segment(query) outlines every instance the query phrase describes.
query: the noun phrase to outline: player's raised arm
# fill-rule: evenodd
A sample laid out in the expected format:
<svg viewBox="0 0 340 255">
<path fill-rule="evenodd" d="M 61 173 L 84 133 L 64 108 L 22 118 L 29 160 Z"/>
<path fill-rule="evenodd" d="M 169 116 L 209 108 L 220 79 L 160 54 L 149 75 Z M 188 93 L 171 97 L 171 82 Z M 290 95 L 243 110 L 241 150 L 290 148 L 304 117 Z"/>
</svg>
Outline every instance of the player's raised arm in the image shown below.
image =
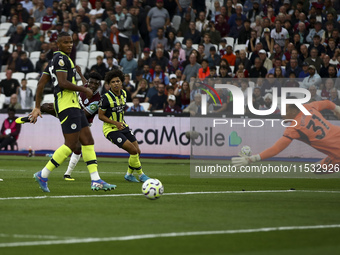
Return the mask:
<svg viewBox="0 0 340 255">
<path fill-rule="evenodd" d="M 84 86 L 88 81 L 87 80 L 83 75 L 81 71 L 81 70 L 80 66 L 76 65 L 75 67 L 77 72 L 81 78 L 83 85 Z"/>
<path fill-rule="evenodd" d="M 259 154 L 250 156 L 248 158 L 247 156 L 235 157 L 232 158 L 232 164 L 236 166 L 241 166 L 245 165 L 262 160 L 273 157 L 280 153 L 282 151 L 289 146 L 292 140 L 287 137 L 283 136 L 271 147 L 265 150 Z"/>
<path fill-rule="evenodd" d="M 36 123 L 39 115 L 42 119 L 40 108 L 43 95 L 43 91 L 46 84 L 50 81 L 50 76 L 46 73 L 44 71 L 38 82 L 37 88 L 36 91 L 36 100 L 35 107 L 29 115 L 30 121 L 32 123 Z"/>
</svg>

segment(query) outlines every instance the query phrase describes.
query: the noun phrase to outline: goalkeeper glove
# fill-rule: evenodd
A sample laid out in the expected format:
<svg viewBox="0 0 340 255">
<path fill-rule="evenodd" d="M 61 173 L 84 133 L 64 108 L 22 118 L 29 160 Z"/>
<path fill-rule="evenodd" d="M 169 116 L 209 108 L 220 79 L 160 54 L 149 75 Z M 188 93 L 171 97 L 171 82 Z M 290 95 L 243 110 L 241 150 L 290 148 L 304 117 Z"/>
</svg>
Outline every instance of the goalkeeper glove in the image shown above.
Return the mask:
<svg viewBox="0 0 340 255">
<path fill-rule="evenodd" d="M 261 160 L 261 158 L 259 154 L 255 155 L 249 156 L 233 157 L 231 160 L 233 165 L 235 165 L 237 167 L 248 165 L 248 164 L 256 162 Z"/>
</svg>

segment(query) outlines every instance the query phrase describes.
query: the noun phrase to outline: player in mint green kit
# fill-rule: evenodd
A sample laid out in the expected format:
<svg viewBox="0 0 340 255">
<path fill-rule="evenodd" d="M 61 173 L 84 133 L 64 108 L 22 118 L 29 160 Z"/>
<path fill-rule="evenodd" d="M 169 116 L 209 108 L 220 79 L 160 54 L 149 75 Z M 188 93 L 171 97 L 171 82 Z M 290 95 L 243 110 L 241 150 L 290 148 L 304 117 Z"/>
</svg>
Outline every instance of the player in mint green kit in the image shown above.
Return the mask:
<svg viewBox="0 0 340 255">
<path fill-rule="evenodd" d="M 119 147 L 127 151 L 130 155 L 128 162 L 129 163 L 127 172 L 124 178 L 128 181 L 133 182 L 144 182 L 150 178 L 143 173 L 141 164 L 139 159 L 140 151 L 136 138 L 124 120 L 124 113 L 126 105 L 126 93 L 122 88 L 122 82 L 124 79 L 124 74 L 119 70 L 112 70 L 105 75 L 105 80 L 111 87 L 109 91 L 103 96 L 99 105 L 98 115 L 99 119 L 103 121 L 103 132 L 106 138 Z M 135 170 L 139 177 L 139 181 L 132 175 Z"/>
</svg>

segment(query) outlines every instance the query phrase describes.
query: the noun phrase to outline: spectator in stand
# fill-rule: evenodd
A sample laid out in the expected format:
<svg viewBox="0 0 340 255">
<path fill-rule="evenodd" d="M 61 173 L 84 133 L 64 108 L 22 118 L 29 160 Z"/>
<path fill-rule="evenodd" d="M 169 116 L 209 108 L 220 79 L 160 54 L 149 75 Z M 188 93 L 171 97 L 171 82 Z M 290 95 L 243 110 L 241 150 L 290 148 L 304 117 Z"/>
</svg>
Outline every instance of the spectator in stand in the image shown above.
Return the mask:
<svg viewBox="0 0 340 255">
<path fill-rule="evenodd" d="M 182 18 L 180 26 L 178 30 L 177 36 L 181 36 L 182 37 L 189 31 L 189 27 L 191 20 L 191 16 L 190 12 L 189 12 L 185 13 L 185 14 L 184 18 Z"/>
<path fill-rule="evenodd" d="M 143 79 L 138 83 L 137 88 L 131 95 L 132 99 L 136 97 L 137 98 L 139 99 L 139 102 L 144 102 L 146 98 L 148 91 L 148 81 L 144 79 Z"/>
<path fill-rule="evenodd" d="M 234 72 L 236 73 L 237 69 L 238 71 L 238 66 L 241 64 L 243 64 L 244 68 L 248 70 L 250 70 L 251 66 L 250 60 L 246 57 L 246 51 L 242 49 L 241 51 L 240 49 L 240 58 L 237 58 L 235 61 L 235 67 Z"/>
<path fill-rule="evenodd" d="M 316 48 L 312 48 L 314 49 L 311 49 L 310 53 L 310 57 L 304 60 L 310 65 L 313 65 L 316 69 L 316 70 L 319 74 L 323 61 L 322 63 L 322 59 L 318 56 L 318 50 Z"/>
<path fill-rule="evenodd" d="M 15 79 L 12 78 L 12 70 L 7 70 L 6 73 L 6 79 L 1 80 L 0 83 L 0 95 L 2 92 L 5 96 L 5 105 L 8 105 L 10 102 L 10 98 L 12 94 L 16 94 L 18 93 L 18 89 L 20 86 L 19 82 Z"/>
<path fill-rule="evenodd" d="M 130 81 L 131 81 L 130 75 L 129 74 L 125 74 L 124 76 L 124 80 L 123 85 L 126 91 L 130 92 L 130 93 L 134 92 L 135 88 L 134 87 L 131 83 Z M 138 71 L 136 74 L 137 77 L 138 73 Z"/>
<path fill-rule="evenodd" d="M 308 72 L 309 66 L 310 65 L 306 62 L 303 62 L 302 67 L 302 71 L 300 73 L 298 77 L 301 81 L 302 80 L 307 77 L 309 76 L 309 70 Z"/>
<path fill-rule="evenodd" d="M 284 28 L 282 27 L 282 23 L 280 20 L 276 19 L 275 22 L 275 27 L 271 32 L 272 44 L 277 44 L 283 49 L 287 48 L 287 46 L 289 42 L 289 35 L 288 31 Z"/>
<path fill-rule="evenodd" d="M 10 57 L 11 57 L 11 53 L 9 51 L 10 46 L 9 45 L 7 42 L 4 46 L 4 48 L 3 48 L 0 56 L 1 60 L 0 61 L 2 64 L 2 65 L 6 66 Z"/>
<path fill-rule="evenodd" d="M 90 70 L 90 72 L 94 71 L 99 73 L 102 76 L 100 77 L 105 77 L 105 75 L 107 71 L 106 65 L 103 62 L 103 57 L 99 55 L 99 56 L 96 57 L 97 63 L 98 64 L 93 65 Z"/>
<path fill-rule="evenodd" d="M 304 88 L 308 89 L 311 85 L 315 85 L 318 89 L 319 88 L 322 81 L 320 75 L 318 74 L 314 65 L 309 65 L 308 70 L 309 74 L 302 82 L 301 87 Z"/>
<path fill-rule="evenodd" d="M 202 66 L 199 70 L 198 74 L 198 78 L 203 81 L 206 77 L 210 75 L 209 63 L 208 60 L 204 59 L 203 58 L 201 65 Z"/>
<path fill-rule="evenodd" d="M 38 6 L 33 13 L 33 16 L 35 20 L 35 22 L 39 22 L 39 24 L 42 20 L 42 19 L 46 14 L 46 9 L 44 3 L 44 1 L 42 0 L 38 0 Z"/>
<path fill-rule="evenodd" d="M 26 52 L 25 52 L 23 53 L 22 53 L 18 62 L 17 63 L 16 70 L 19 72 L 25 73 L 26 74 L 30 72 L 34 72 L 34 68 L 33 64 L 29 58 L 28 57 Z"/>
<path fill-rule="evenodd" d="M 156 45 L 157 47 L 158 43 L 161 43 L 167 51 L 168 50 L 169 50 L 167 43 L 168 45 L 168 40 L 165 36 L 164 38 L 164 30 L 163 28 L 159 28 L 157 32 L 157 37 L 153 39 L 150 49 L 152 50 L 150 51 L 155 51 L 156 49 Z"/>
<path fill-rule="evenodd" d="M 262 62 L 260 58 L 256 58 L 255 61 L 255 66 L 250 70 L 249 75 L 250 78 L 266 77 L 267 71 L 262 65 Z"/>
<path fill-rule="evenodd" d="M 199 44 L 198 47 L 198 52 L 201 57 L 201 58 L 199 61 L 197 58 L 197 62 L 200 64 L 202 60 L 202 59 L 206 59 L 208 56 L 205 55 L 205 48 L 204 44 Z"/>
<path fill-rule="evenodd" d="M 239 31 L 238 44 L 246 44 L 248 40 L 252 39 L 251 38 L 251 34 L 250 21 L 251 20 L 248 19 L 244 20 L 242 28 Z M 255 34 L 255 38 L 257 38 L 257 34 L 255 30 L 254 32 Z M 255 41 L 254 44 L 255 46 Z"/>
<path fill-rule="evenodd" d="M 97 37 L 94 42 L 95 42 L 96 47 L 97 51 L 106 51 L 110 50 L 110 51 L 114 52 L 114 50 L 111 43 L 110 39 L 109 39 L 102 34 L 104 33 L 100 30 L 98 30 L 96 34 L 97 34 Z"/>
<path fill-rule="evenodd" d="M 27 87 L 27 81 L 26 79 L 22 79 L 21 82 L 21 86 L 18 91 L 18 101 L 21 105 L 21 109 L 32 109 L 34 100 L 33 93 L 31 89 Z"/>
<path fill-rule="evenodd" d="M 148 48 L 144 48 L 143 52 L 143 56 L 142 58 L 144 67 L 146 65 L 148 65 L 150 68 L 151 64 L 150 49 Z"/>
<path fill-rule="evenodd" d="M 162 69 L 161 65 L 157 64 L 156 64 L 153 75 L 152 76 L 152 80 L 156 80 L 154 79 L 157 78 L 161 80 L 159 81 L 163 84 L 165 84 L 165 86 L 169 85 L 169 79 L 162 70 Z"/>
<path fill-rule="evenodd" d="M 156 0 L 156 7 L 151 8 L 147 15 L 146 21 L 149 33 L 150 41 L 152 42 L 155 37 L 156 39 L 158 29 L 160 28 L 164 28 L 170 24 L 170 16 L 168 12 L 163 6 L 164 5 L 163 0 Z"/>
<path fill-rule="evenodd" d="M 182 111 L 181 107 L 176 104 L 176 97 L 173 95 L 169 95 L 168 98 L 167 103 L 168 101 L 168 105 L 165 107 L 164 112 L 171 113 L 182 113 Z"/>
<path fill-rule="evenodd" d="M 196 30 L 197 30 L 201 33 L 206 30 L 207 30 L 209 23 L 209 22 L 207 19 L 206 21 L 205 12 L 200 12 L 198 16 L 198 18 L 196 22 Z"/>
<path fill-rule="evenodd" d="M 268 71 L 273 68 L 273 66 L 272 62 L 268 57 L 267 59 L 267 54 L 265 50 L 263 49 L 262 48 L 259 52 L 259 58 L 261 59 L 263 67 Z"/>
<path fill-rule="evenodd" d="M 191 102 L 188 107 L 183 110 L 183 112 L 189 112 L 190 114 L 190 116 L 201 116 L 201 94 L 195 94 L 194 97 L 194 101 Z"/>
<path fill-rule="evenodd" d="M 190 65 L 189 63 L 185 68 L 183 73 L 182 78 L 181 80 L 185 80 L 188 82 L 190 82 L 190 79 L 193 77 L 197 77 L 198 72 L 201 67 L 201 65 L 197 63 L 197 57 L 195 54 L 191 54 L 189 58 Z"/>
<path fill-rule="evenodd" d="M 240 34 L 240 30 L 241 30 L 243 26 L 242 23 L 242 19 L 238 17 L 235 19 L 235 23 L 236 25 L 230 28 L 230 33 L 228 33 L 229 38 L 230 37 L 232 37 L 236 40 L 239 36 Z M 218 30 L 217 27 L 216 29 Z"/>
<path fill-rule="evenodd" d="M 10 97 L 10 102 L 8 106 L 8 108 L 11 108 L 17 110 L 23 109 L 21 107 L 21 105 L 18 101 L 18 95 L 16 94 L 12 94 Z"/>
<path fill-rule="evenodd" d="M 178 43 L 180 43 L 176 37 L 175 32 L 176 31 L 170 30 L 172 31 L 168 31 L 167 37 L 168 41 L 166 46 L 164 47 L 170 50 L 169 51 L 173 50 L 175 48 L 175 44 Z"/>
<path fill-rule="evenodd" d="M 210 48 L 214 46 L 213 45 L 210 40 L 210 37 L 208 33 L 207 32 L 204 36 L 203 40 L 204 42 L 203 41 L 204 49 L 204 58 L 207 59 L 210 54 Z"/>
<path fill-rule="evenodd" d="M 63 24 L 61 22 L 57 22 L 55 26 L 55 30 L 51 35 L 49 40 L 50 42 L 57 41 L 58 36 L 61 31 L 62 33 Z"/>
<path fill-rule="evenodd" d="M 43 68 L 44 64 L 48 62 L 47 57 L 46 59 L 46 54 L 42 52 L 41 51 L 38 61 L 36 62 L 35 71 L 35 72 L 42 73 L 44 71 Z"/>
<path fill-rule="evenodd" d="M 217 30 L 216 30 L 214 22 L 210 21 L 208 28 L 207 32 L 208 31 L 209 31 L 208 33 L 211 39 L 211 43 L 218 45 L 220 43 L 221 39 L 221 33 Z"/>
<path fill-rule="evenodd" d="M 170 55 L 170 59 L 172 59 L 174 50 L 178 50 L 179 55 L 178 60 L 181 62 L 186 60 L 186 53 L 184 49 L 182 48 L 182 44 L 180 42 L 176 42 L 175 45 L 174 49 L 171 51 Z"/>
<path fill-rule="evenodd" d="M 123 49 L 125 45 L 131 45 L 131 39 L 133 27 L 133 21 L 131 13 L 128 13 L 125 8 L 124 10 L 123 8 L 124 16 L 120 17 L 120 19 L 116 22 L 118 22 L 119 38 L 120 45 L 120 49 Z"/>
<path fill-rule="evenodd" d="M 53 11 L 52 7 L 48 7 L 46 10 L 46 15 L 42 17 L 40 29 L 44 32 L 48 31 L 49 30 L 53 30 L 54 28 L 53 22 L 54 24 L 57 17 L 56 14 L 53 13 Z"/>
<path fill-rule="evenodd" d="M 303 43 L 307 43 L 307 41 L 308 31 L 304 22 L 299 22 L 297 28 L 296 32 L 294 33 L 298 33 L 300 36 L 300 42 Z"/>
<path fill-rule="evenodd" d="M 340 105 L 340 100 L 338 94 L 338 92 L 336 88 L 332 88 L 330 91 L 330 96 L 329 100 L 336 104 L 336 105 Z"/>
<path fill-rule="evenodd" d="M 156 51 L 156 57 L 152 58 L 152 60 L 155 60 L 157 65 L 160 65 L 162 69 L 163 72 L 167 72 L 167 68 L 169 61 L 170 60 L 163 55 L 164 50 L 160 49 L 162 48 L 157 48 Z"/>
<path fill-rule="evenodd" d="M 13 52 L 9 58 L 7 64 L 6 70 L 11 70 L 13 72 L 17 72 L 16 67 L 17 67 L 17 63 L 18 63 L 20 59 L 19 55 L 17 51 L 13 51 Z"/>
<path fill-rule="evenodd" d="M 15 45 L 20 44 L 18 43 L 23 43 L 24 39 L 26 35 L 24 29 L 24 27 L 22 25 L 18 25 L 15 32 L 10 36 L 8 43 Z"/>
<path fill-rule="evenodd" d="M 337 57 L 339 53 L 339 49 L 340 48 L 336 47 L 336 42 L 334 38 L 329 38 L 328 43 L 327 49 L 326 51 L 323 49 L 326 53 L 331 59 L 336 60 Z M 323 47 L 322 45 L 321 47 Z"/>
<path fill-rule="evenodd" d="M 282 50 L 282 49 L 279 44 L 276 43 L 274 46 L 274 51 L 271 55 L 270 58 L 273 62 L 274 59 L 280 59 L 283 63 L 284 66 L 286 61 L 286 56 L 285 56 L 283 51 Z"/>
<path fill-rule="evenodd" d="M 210 49 L 209 54 L 207 59 L 209 64 L 209 67 L 214 66 L 220 65 L 219 64 L 221 60 L 221 58 L 216 52 L 215 46 L 211 46 Z"/>
<path fill-rule="evenodd" d="M 329 100 L 331 95 L 331 91 L 334 87 L 334 81 L 331 79 L 326 79 L 325 83 L 321 92 L 321 96 L 324 100 L 325 99 Z"/>
<path fill-rule="evenodd" d="M 168 73 L 170 74 L 174 74 L 177 70 L 179 70 L 183 71 L 184 69 L 177 57 L 173 57 L 171 61 L 169 61 L 168 69 Z"/>
<path fill-rule="evenodd" d="M 26 9 L 24 8 L 23 7 L 22 3 L 18 3 L 16 9 L 16 15 L 18 15 L 18 19 L 21 24 L 23 22 L 26 23 L 28 22 L 28 17 L 29 19 L 30 15 Z"/>
<path fill-rule="evenodd" d="M 140 104 L 140 99 L 137 97 L 133 97 L 132 100 L 133 105 L 126 110 L 126 112 L 145 112 L 145 111 L 144 107 Z"/>
<path fill-rule="evenodd" d="M 188 82 L 184 81 L 182 84 L 182 86 L 178 86 L 175 90 L 174 92 L 175 96 L 179 97 L 180 98 L 181 108 L 182 110 L 187 107 L 190 103 L 190 86 Z"/>
<path fill-rule="evenodd" d="M 252 30 L 250 34 L 250 39 L 247 40 L 245 44 L 246 44 L 246 48 L 248 53 L 256 51 L 256 44 L 259 43 L 259 38 L 257 38 L 257 34 L 255 30 Z M 243 33 L 242 31 L 241 33 Z"/>
<path fill-rule="evenodd" d="M 321 96 L 317 95 L 317 90 L 316 86 L 312 85 L 311 85 L 308 90 L 309 90 L 311 94 L 311 98 L 309 102 L 320 101 L 322 100 Z"/>
<path fill-rule="evenodd" d="M 228 61 L 229 65 L 233 66 L 235 65 L 236 57 L 234 53 L 233 54 L 233 49 L 231 45 L 228 45 L 227 48 L 227 54 L 222 57 L 222 59 L 226 59 Z"/>
<path fill-rule="evenodd" d="M 104 11 L 103 7 L 102 9 L 102 4 L 100 0 L 96 0 L 95 4 L 95 8 L 91 10 L 89 14 L 92 16 L 92 15 L 95 16 L 96 20 L 96 22 L 99 26 L 102 21 L 102 18 Z"/>
<path fill-rule="evenodd" d="M 242 15 L 243 7 L 241 4 L 236 4 L 235 10 L 235 14 L 232 14 L 228 22 L 229 25 L 232 29 L 235 25 L 236 27 L 236 18 L 241 18 L 241 20 L 243 23 L 246 19 L 246 17 L 243 13 Z"/>
<path fill-rule="evenodd" d="M 258 16 L 263 17 L 264 15 L 260 8 L 260 0 L 254 0 L 253 3 L 253 8 L 248 12 L 247 17 L 251 22 L 255 22 L 255 18 Z"/>
<path fill-rule="evenodd" d="M 298 77 L 302 70 L 298 65 L 298 60 L 295 58 L 291 58 L 289 62 L 290 63 L 289 68 L 287 68 L 285 69 L 286 73 L 285 71 L 285 76 L 286 78 L 290 77 L 290 74 L 293 73 L 295 74 L 295 77 Z"/>
<path fill-rule="evenodd" d="M 126 57 L 121 59 L 120 64 L 120 65 L 123 69 L 123 73 L 125 74 L 132 73 L 132 79 L 135 79 L 135 72 L 137 68 L 137 64 L 136 60 L 133 59 L 133 52 L 130 50 L 128 50 L 126 54 Z"/>
<path fill-rule="evenodd" d="M 162 110 L 162 112 L 165 108 L 167 100 L 167 96 L 165 94 L 165 85 L 161 83 L 157 85 L 157 93 L 150 98 L 149 102 L 150 104 L 148 110 L 151 111 L 157 111 Z"/>
<path fill-rule="evenodd" d="M 1 131 L 0 134 L 0 150 L 6 150 L 9 145 L 11 146 L 11 150 L 13 150 L 14 149 L 12 144 L 16 142 L 19 136 L 21 129 L 21 125 L 16 123 L 15 120 L 18 116 L 15 116 L 15 109 L 9 107 L 8 112 L 8 118 L 5 119 L 2 125 Z"/>
<path fill-rule="evenodd" d="M 195 28 L 195 24 L 194 22 L 190 22 L 189 26 L 189 30 L 187 32 L 184 36 L 183 43 L 186 44 L 186 41 L 189 39 L 191 39 L 193 44 L 197 44 L 200 43 L 201 39 L 201 33 Z"/>
<path fill-rule="evenodd" d="M 312 45 L 311 43 L 308 49 L 308 50 L 310 54 L 311 49 L 316 48 L 318 51 L 318 56 L 322 58 L 323 58 L 324 54 L 326 53 L 325 48 L 321 43 L 321 41 L 320 36 L 316 34 L 315 36 L 314 34 Z M 332 55 L 331 52 L 330 54 Z"/>
<path fill-rule="evenodd" d="M 261 105 L 264 105 L 264 100 L 262 96 L 261 95 L 261 89 L 259 87 L 255 87 L 253 91 L 253 95 L 252 99 L 253 105 L 255 109 L 259 109 Z"/>
<path fill-rule="evenodd" d="M 272 99 L 273 97 L 271 93 L 267 93 L 264 97 L 264 104 L 259 107 L 259 110 L 268 110 L 272 108 Z M 274 114 L 280 114 L 280 110 L 277 106 L 275 110 L 273 113 Z"/>
<path fill-rule="evenodd" d="M 226 53 L 226 43 L 227 43 L 226 39 L 222 38 L 220 42 L 219 53 L 220 57 L 223 57 Z"/>
<path fill-rule="evenodd" d="M 40 51 L 41 43 L 41 42 L 33 37 L 33 31 L 31 30 L 29 30 L 27 36 L 27 37 L 24 41 L 25 50 L 30 53 L 34 51 Z"/>
<path fill-rule="evenodd" d="M 83 42 L 79 40 L 78 33 L 74 33 L 72 34 L 73 44 L 73 48 L 75 48 L 75 52 L 82 51 L 84 51 L 84 46 Z"/>
<path fill-rule="evenodd" d="M 81 23 L 80 31 L 78 32 L 78 36 L 79 40 L 85 44 L 90 45 L 91 37 L 89 33 L 88 32 L 88 24 L 86 23 Z"/>
<path fill-rule="evenodd" d="M 326 54 L 325 54 L 322 59 L 323 63 L 322 62 L 322 67 L 320 69 L 319 75 L 323 78 L 327 77 L 329 76 L 328 69 L 329 65 L 330 67 L 330 57 Z"/>
<path fill-rule="evenodd" d="M 324 76 L 330 78 L 336 78 L 340 76 L 337 76 L 337 71 L 335 66 L 334 65 L 330 65 L 328 68 L 328 76 Z M 339 71 L 340 73 L 340 68 Z"/>
<path fill-rule="evenodd" d="M 186 60 L 188 60 L 189 56 L 194 49 L 192 46 L 193 44 L 192 38 L 191 40 L 190 38 L 186 40 L 185 46 L 184 51 L 185 49 Z"/>
<path fill-rule="evenodd" d="M 306 39 L 306 40 L 308 43 L 312 43 L 313 41 L 313 39 L 315 35 L 319 35 L 321 40 L 321 38 L 322 38 L 325 32 L 322 28 L 322 22 L 318 21 L 315 23 L 315 27 L 309 30 L 309 33 Z"/>
</svg>

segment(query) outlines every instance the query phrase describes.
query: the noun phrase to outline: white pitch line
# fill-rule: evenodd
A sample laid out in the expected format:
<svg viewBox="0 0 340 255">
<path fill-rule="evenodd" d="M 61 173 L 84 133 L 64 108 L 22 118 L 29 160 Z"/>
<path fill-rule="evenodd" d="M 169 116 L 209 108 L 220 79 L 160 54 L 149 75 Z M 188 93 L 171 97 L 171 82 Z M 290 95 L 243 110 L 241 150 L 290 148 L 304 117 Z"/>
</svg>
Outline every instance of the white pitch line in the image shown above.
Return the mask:
<svg viewBox="0 0 340 255">
<path fill-rule="evenodd" d="M 166 193 L 162 195 L 166 196 L 187 195 L 195 195 L 216 194 L 238 194 L 261 193 L 289 193 L 293 192 L 304 193 L 340 193 L 340 191 L 315 190 L 257 190 L 253 191 L 211 191 L 193 192 L 171 193 Z M 76 195 L 54 196 L 47 196 L 25 197 L 8 197 L 0 198 L 0 201 L 5 200 L 31 200 L 51 198 L 63 199 L 70 198 L 81 198 L 104 197 L 121 197 L 138 196 L 142 196 L 142 193 L 132 193 L 130 194 L 114 194 L 92 195 Z"/>
<path fill-rule="evenodd" d="M 7 238 L 7 237 L 14 238 L 20 238 L 37 239 L 58 239 L 62 238 L 67 239 L 73 239 L 76 237 L 65 237 L 46 235 L 31 235 L 13 234 L 6 234 L 0 233 L 0 237 Z"/>
<path fill-rule="evenodd" d="M 279 231 L 300 230 L 310 230 L 319 229 L 336 228 L 340 228 L 340 224 L 334 224 L 332 225 L 291 226 L 274 227 L 251 229 L 229 230 L 207 231 L 180 232 L 164 233 L 156 234 L 134 235 L 115 237 L 93 238 L 79 238 L 64 240 L 35 241 L 29 242 L 20 242 L 4 243 L 0 243 L 0 247 L 9 247 L 32 246 L 48 245 L 67 244 L 86 243 L 101 242 L 124 241 L 146 239 L 173 237 L 193 236 L 206 235 L 234 234 L 250 233 L 269 232 Z"/>
</svg>

